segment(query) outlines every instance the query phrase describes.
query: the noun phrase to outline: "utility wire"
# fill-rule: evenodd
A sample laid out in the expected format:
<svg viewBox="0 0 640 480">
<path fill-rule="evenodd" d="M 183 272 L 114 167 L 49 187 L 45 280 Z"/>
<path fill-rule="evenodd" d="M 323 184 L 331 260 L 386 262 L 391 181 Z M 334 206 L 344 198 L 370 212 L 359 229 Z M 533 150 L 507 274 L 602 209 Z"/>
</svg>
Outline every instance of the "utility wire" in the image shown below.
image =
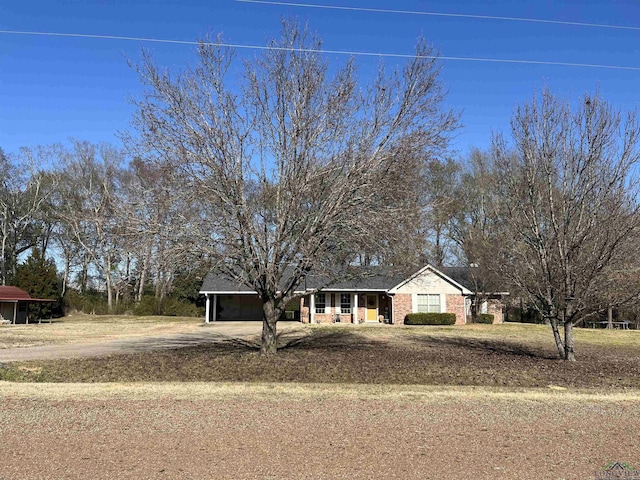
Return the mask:
<svg viewBox="0 0 640 480">
<path fill-rule="evenodd" d="M 205 45 L 243 49 L 292 51 L 312 53 L 375 57 L 404 58 L 416 58 L 416 56 L 412 54 L 357 51 L 322 49 L 312 49 L 244 44 L 238 44 L 222 42 L 205 42 L 141 37 L 72 33 L 32 31 L 0 30 L 0 34 L 60 37 L 84 38 L 108 40 L 133 41 L 185 45 Z M 640 67 L 631 66 L 596 64 L 565 62 L 543 61 L 520 59 L 505 59 L 474 57 L 466 57 L 435 55 L 422 55 L 417 58 L 434 59 L 450 61 L 485 62 L 493 63 L 560 66 L 571 67 L 609 69 L 633 71 L 640 71 Z"/>
<path fill-rule="evenodd" d="M 525 22 L 562 25 L 625 30 L 640 31 L 640 27 L 609 24 L 602 24 L 581 22 L 519 17 L 499 16 L 468 14 L 437 12 L 415 11 L 408 10 L 386 9 L 363 7 L 356 7 L 332 5 L 274 1 L 260 0 L 234 0 L 237 2 L 281 6 L 302 7 L 309 8 L 328 9 L 349 11 L 383 13 L 431 16 L 492 20 Z"/>
</svg>

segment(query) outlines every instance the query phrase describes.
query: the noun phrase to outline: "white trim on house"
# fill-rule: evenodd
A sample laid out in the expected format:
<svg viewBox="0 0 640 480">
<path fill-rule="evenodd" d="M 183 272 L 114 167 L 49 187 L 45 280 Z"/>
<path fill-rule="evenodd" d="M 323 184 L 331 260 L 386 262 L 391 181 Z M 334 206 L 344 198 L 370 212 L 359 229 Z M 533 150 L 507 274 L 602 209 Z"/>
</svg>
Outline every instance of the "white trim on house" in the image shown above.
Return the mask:
<svg viewBox="0 0 640 480">
<path fill-rule="evenodd" d="M 310 323 L 314 323 L 315 317 L 315 294 L 313 293 L 311 294 L 310 295 L 310 304 L 309 309 L 310 319 Z"/>
<path fill-rule="evenodd" d="M 352 308 L 353 313 L 352 314 L 352 320 L 354 324 L 358 324 L 359 323 L 358 314 L 358 293 L 354 293 L 353 295 L 354 305 Z"/>
<path fill-rule="evenodd" d="M 254 291 L 202 291 L 202 290 L 198 293 L 204 295 L 210 294 L 227 295 L 258 295 L 258 293 Z M 304 295 L 309 294 L 310 290 L 295 290 L 294 294 Z M 279 289 L 276 293 L 280 293 Z"/>
<path fill-rule="evenodd" d="M 320 289 L 307 289 L 306 291 L 307 293 L 312 291 L 321 292 L 371 292 L 386 293 L 387 291 L 386 289 L 382 289 L 364 288 L 360 289 L 356 288 L 324 288 Z"/>
<path fill-rule="evenodd" d="M 418 277 L 428 270 L 432 271 L 435 274 L 461 291 L 462 295 L 470 295 L 474 292 L 472 292 L 443 273 L 438 270 L 434 267 L 430 265 L 427 265 L 418 271 L 392 288 L 388 290 L 388 294 L 393 294 L 397 293 L 397 290 L 414 279 Z"/>
<path fill-rule="evenodd" d="M 227 295 L 258 295 L 258 293 L 254 291 L 201 291 L 198 293 L 206 295 L 208 294 Z"/>
</svg>

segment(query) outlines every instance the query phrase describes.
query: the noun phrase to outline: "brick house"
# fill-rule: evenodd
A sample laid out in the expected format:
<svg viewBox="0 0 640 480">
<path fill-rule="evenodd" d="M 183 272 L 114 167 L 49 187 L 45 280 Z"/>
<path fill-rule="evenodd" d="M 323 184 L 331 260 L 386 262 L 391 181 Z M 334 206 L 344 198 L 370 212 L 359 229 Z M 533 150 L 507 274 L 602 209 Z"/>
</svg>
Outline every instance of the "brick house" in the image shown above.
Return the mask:
<svg viewBox="0 0 640 480">
<path fill-rule="evenodd" d="M 324 287 L 312 276 L 308 276 L 298 292 L 302 296 L 289 303 L 283 319 L 300 321 L 304 323 L 384 323 L 403 325 L 406 314 L 417 312 L 447 312 L 456 314 L 456 324 L 466 324 L 470 319 L 470 309 L 473 293 L 469 288 L 433 266 L 427 265 L 409 277 L 385 272 L 381 269 L 374 273 L 361 279 L 336 283 Z M 262 320 L 262 304 L 255 291 L 220 274 L 210 273 L 204 280 L 200 293 L 206 296 L 206 322 L 221 320 Z M 486 313 L 494 313 L 494 323 L 502 323 L 502 302 L 499 298 L 489 300 L 486 306 Z"/>
</svg>

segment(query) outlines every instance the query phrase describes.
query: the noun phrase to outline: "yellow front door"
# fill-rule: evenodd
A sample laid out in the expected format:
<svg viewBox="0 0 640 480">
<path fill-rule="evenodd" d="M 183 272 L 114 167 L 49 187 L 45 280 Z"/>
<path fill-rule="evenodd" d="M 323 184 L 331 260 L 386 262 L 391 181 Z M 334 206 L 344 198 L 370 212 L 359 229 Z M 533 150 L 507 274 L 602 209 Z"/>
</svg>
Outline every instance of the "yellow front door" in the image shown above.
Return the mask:
<svg viewBox="0 0 640 480">
<path fill-rule="evenodd" d="M 367 295 L 366 306 L 366 321 L 377 322 L 378 320 L 378 312 L 377 314 L 378 306 L 377 295 Z"/>
</svg>

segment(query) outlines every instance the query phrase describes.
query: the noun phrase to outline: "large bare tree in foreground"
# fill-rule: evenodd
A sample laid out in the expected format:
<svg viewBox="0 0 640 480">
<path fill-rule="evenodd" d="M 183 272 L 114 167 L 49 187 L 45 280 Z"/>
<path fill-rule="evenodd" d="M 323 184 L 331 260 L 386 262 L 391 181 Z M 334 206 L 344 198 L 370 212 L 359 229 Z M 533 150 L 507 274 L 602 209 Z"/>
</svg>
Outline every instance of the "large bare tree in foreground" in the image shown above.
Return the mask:
<svg viewBox="0 0 640 480">
<path fill-rule="evenodd" d="M 406 211 L 406 186 L 389 179 L 396 179 L 406 149 L 436 152 L 446 147 L 448 134 L 456 125 L 456 115 L 442 109 L 444 94 L 433 50 L 420 39 L 415 56 L 401 71 L 386 71 L 382 66 L 370 85 L 360 85 L 353 60 L 331 69 L 319 51 L 322 42 L 313 34 L 293 23 L 284 22 L 281 37 L 271 42 L 263 53 L 239 66 L 232 50 L 204 40 L 199 47 L 197 64 L 174 75 L 158 68 L 147 54 L 137 68 L 147 94 L 136 102 L 137 155 L 172 167 L 175 180 L 181 184 L 181 204 L 189 205 L 179 232 L 171 232 L 186 248 L 202 251 L 224 273 L 257 291 L 264 304 L 264 314 L 261 353 L 276 353 L 276 322 L 307 273 L 325 274 L 328 282 L 352 274 L 348 266 L 359 252 L 378 251 L 394 242 L 387 235 L 387 227 Z"/>
<path fill-rule="evenodd" d="M 497 183 L 501 196 L 496 217 L 501 224 L 503 240 L 493 242 L 496 249 L 501 248 L 503 272 L 540 311 L 552 328 L 559 355 L 566 360 L 575 360 L 573 326 L 598 313 L 639 297 L 638 272 L 633 267 L 638 254 L 638 232 L 640 228 L 638 197 L 638 170 L 640 130 L 636 112 L 625 114 L 613 108 L 598 96 L 585 96 L 577 108 L 545 91 L 542 96 L 517 109 L 512 120 L 512 146 L 499 136 L 494 142 Z M 563 326 L 564 339 L 560 334 L 559 325 Z"/>
</svg>

